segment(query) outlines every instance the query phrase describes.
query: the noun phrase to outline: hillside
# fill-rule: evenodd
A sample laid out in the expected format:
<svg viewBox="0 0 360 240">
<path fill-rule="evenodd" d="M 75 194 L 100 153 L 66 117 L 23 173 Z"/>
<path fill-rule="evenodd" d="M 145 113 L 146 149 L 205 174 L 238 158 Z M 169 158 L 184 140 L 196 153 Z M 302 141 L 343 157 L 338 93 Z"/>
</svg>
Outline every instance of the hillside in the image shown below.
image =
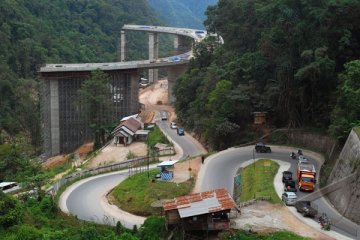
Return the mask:
<svg viewBox="0 0 360 240">
<path fill-rule="evenodd" d="M 40 132 L 38 94 L 38 86 L 35 80 L 36 70 L 41 64 L 50 63 L 97 62 L 115 61 L 120 30 L 125 23 L 144 24 L 158 24 L 159 21 L 145 0 L 132 1 L 120 0 L 91 0 L 87 1 L 69 0 L 65 1 L 57 0 L 52 1 L 46 0 L 6 0 L 0 2 L 0 124 L 0 145 L 2 140 L 1 131 L 5 131 L 12 136 L 19 133 L 31 138 L 34 145 L 39 146 L 41 141 Z M 145 57 L 146 52 L 145 36 L 139 37 L 135 34 L 129 34 L 129 49 L 137 49 L 129 52 L 129 59 Z"/>
<path fill-rule="evenodd" d="M 255 139 L 261 135 L 261 131 L 256 132 L 252 127 L 253 119 L 252 112 L 267 112 L 267 120 L 270 128 L 296 128 L 307 127 L 330 133 L 341 142 L 345 140 L 352 126 L 358 125 L 360 117 L 359 86 L 356 76 L 360 71 L 360 61 L 353 61 L 360 58 L 360 21 L 356 12 L 360 11 L 360 2 L 343 0 L 315 2 L 311 1 L 292 2 L 281 0 L 269 1 L 233 0 L 220 0 L 217 6 L 208 8 L 208 18 L 205 23 L 208 30 L 218 33 L 224 38 L 225 44 L 217 47 L 215 41 L 202 42 L 195 51 L 195 58 L 187 72 L 175 85 L 174 94 L 177 100 L 175 104 L 177 117 L 187 128 L 195 131 L 213 149 L 223 149 Z"/>
<path fill-rule="evenodd" d="M 219 0 L 184 0 L 180 1 L 176 0 L 149 0 L 149 4 L 164 21 L 168 23 L 168 25 L 179 27 L 183 27 L 199 29 L 204 29 L 203 23 L 205 19 L 205 11 L 209 5 L 215 5 Z"/>
</svg>

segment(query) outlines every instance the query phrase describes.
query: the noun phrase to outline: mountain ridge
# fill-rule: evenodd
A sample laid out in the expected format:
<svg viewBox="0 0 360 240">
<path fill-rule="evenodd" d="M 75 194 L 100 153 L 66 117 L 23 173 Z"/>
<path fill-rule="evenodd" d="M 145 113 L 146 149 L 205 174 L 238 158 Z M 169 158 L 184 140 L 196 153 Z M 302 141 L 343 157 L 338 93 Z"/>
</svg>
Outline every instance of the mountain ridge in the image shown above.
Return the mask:
<svg viewBox="0 0 360 240">
<path fill-rule="evenodd" d="M 158 15 L 160 17 L 171 26 L 178 27 L 194 28 L 199 29 L 204 29 L 203 22 L 205 19 L 205 12 L 208 6 L 216 4 L 219 0 L 185 0 L 181 1 L 173 0 L 149 0 L 149 4 L 154 10 Z"/>
</svg>

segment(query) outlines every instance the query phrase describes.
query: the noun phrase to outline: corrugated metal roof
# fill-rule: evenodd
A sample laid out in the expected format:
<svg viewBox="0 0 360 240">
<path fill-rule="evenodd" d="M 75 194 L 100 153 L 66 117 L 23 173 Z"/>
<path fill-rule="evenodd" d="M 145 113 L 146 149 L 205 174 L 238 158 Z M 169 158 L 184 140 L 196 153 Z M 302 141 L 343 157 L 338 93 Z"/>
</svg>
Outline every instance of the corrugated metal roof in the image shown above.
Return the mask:
<svg viewBox="0 0 360 240">
<path fill-rule="evenodd" d="M 173 200 L 168 201 L 163 204 L 164 210 L 167 211 L 175 209 L 178 209 L 181 218 L 192 216 L 200 215 L 208 213 L 216 212 L 229 209 L 236 208 L 236 204 L 226 189 L 222 188 L 223 189 L 218 189 L 206 192 L 196 193 L 178 197 Z"/>
<path fill-rule="evenodd" d="M 168 160 L 170 161 L 164 161 L 157 165 L 157 167 L 166 166 L 171 166 L 178 162 L 178 160 L 172 160 L 174 161 Z"/>
</svg>

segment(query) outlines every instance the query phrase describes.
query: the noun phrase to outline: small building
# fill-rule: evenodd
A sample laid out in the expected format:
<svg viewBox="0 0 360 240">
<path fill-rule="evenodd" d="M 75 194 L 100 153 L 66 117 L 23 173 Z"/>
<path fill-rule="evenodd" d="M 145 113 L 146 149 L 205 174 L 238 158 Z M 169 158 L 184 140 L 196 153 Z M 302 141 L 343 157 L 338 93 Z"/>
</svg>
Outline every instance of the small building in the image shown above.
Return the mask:
<svg viewBox="0 0 360 240">
<path fill-rule="evenodd" d="M 141 130 L 142 126 L 142 123 L 138 120 L 133 117 L 128 117 L 123 121 L 113 130 L 112 134 L 114 138 L 114 143 L 117 144 L 122 144 L 126 145 L 130 144 L 136 139 L 144 140 L 146 139 L 149 132 L 148 130 Z"/>
<path fill-rule="evenodd" d="M 174 164 L 178 162 L 177 160 L 171 160 L 167 161 L 164 161 L 156 166 L 161 168 L 160 177 L 163 180 L 169 180 L 173 179 L 174 175 Z"/>
<path fill-rule="evenodd" d="M 230 221 L 229 217 L 231 209 L 237 208 L 236 204 L 226 189 L 222 188 L 205 192 L 191 194 L 175 198 L 174 200 L 168 201 L 163 204 L 167 227 L 169 227 L 177 225 L 182 227 L 184 231 L 199 231 L 226 230 L 230 229 Z"/>
<path fill-rule="evenodd" d="M 253 112 L 254 116 L 254 124 L 258 125 L 262 125 L 266 124 L 266 116 L 267 112 Z"/>
</svg>

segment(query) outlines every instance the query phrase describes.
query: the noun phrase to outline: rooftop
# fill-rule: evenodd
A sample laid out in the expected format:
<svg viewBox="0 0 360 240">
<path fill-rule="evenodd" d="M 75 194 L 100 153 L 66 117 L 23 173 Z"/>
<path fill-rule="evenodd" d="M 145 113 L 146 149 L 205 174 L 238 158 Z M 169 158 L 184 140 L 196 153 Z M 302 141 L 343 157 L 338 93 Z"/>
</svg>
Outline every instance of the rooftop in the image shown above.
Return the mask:
<svg viewBox="0 0 360 240">
<path fill-rule="evenodd" d="M 191 194 L 184 196 L 178 197 L 173 200 L 165 202 L 163 205 L 165 211 L 176 209 L 178 210 L 181 218 L 200 215 L 210 213 L 217 212 L 234 208 L 236 208 L 236 204 L 226 189 L 222 188 L 223 189 L 218 189 L 205 192 Z"/>
<path fill-rule="evenodd" d="M 167 161 L 164 161 L 157 165 L 157 167 L 167 166 L 171 166 L 178 162 L 178 160 L 171 160 Z"/>
</svg>

